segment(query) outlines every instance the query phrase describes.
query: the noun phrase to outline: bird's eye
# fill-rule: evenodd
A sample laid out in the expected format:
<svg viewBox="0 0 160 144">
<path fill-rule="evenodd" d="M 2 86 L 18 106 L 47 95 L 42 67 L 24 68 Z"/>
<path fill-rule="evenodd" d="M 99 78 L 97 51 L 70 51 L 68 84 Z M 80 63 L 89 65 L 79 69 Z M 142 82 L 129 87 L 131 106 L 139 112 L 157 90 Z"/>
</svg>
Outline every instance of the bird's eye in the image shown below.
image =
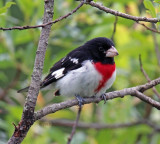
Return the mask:
<svg viewBox="0 0 160 144">
<path fill-rule="evenodd" d="M 103 47 L 99 47 L 99 51 L 104 51 Z"/>
</svg>

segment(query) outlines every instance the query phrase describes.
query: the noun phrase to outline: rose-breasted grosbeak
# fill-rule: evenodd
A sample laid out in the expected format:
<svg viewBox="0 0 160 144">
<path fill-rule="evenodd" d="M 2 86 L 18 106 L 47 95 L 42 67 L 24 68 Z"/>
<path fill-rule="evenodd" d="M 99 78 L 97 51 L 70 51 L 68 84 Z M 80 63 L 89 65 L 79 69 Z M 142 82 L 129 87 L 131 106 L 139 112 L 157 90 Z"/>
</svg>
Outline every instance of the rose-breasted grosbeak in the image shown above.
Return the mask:
<svg viewBox="0 0 160 144">
<path fill-rule="evenodd" d="M 55 64 L 53 66 L 50 70 L 49 74 L 47 75 L 41 83 L 40 86 L 41 89 L 52 85 L 56 90 L 55 95 L 74 96 L 76 96 L 79 101 L 80 106 L 82 103 L 82 98 L 80 97 L 91 96 L 101 96 L 106 90 L 110 88 L 114 81 L 116 77 L 116 68 L 114 60 L 114 56 L 118 56 L 118 52 L 115 48 L 113 43 L 110 39 L 103 37 L 98 37 L 87 42 L 83 45 L 70 52 L 69 54 L 60 60 Z M 20 92 L 27 91 L 28 87 L 17 91 Z"/>
</svg>

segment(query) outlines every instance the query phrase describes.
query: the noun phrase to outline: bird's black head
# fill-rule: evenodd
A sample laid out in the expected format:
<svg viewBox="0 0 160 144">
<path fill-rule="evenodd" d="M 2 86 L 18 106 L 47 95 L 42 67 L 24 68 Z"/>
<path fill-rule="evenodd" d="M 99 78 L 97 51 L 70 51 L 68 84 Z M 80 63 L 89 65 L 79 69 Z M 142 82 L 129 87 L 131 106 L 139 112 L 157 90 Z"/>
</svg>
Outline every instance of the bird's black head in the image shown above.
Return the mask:
<svg viewBox="0 0 160 144">
<path fill-rule="evenodd" d="M 87 47 L 87 48 L 95 61 L 100 61 L 104 63 L 114 63 L 114 59 L 113 57 L 118 55 L 118 51 L 115 49 L 114 44 L 110 39 L 103 37 L 97 37 L 99 38 L 95 38 L 85 43 L 85 47 Z"/>
</svg>

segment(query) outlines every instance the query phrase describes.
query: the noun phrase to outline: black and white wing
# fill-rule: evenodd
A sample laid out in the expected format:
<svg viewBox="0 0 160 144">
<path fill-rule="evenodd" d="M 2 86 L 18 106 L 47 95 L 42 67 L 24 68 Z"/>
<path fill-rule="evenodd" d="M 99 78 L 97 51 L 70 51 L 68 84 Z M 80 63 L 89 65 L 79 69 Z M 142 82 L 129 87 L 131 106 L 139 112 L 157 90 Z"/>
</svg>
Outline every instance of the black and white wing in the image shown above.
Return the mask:
<svg viewBox="0 0 160 144">
<path fill-rule="evenodd" d="M 77 69 L 81 67 L 83 62 L 84 61 L 89 59 L 86 53 L 81 51 L 72 51 L 72 52 L 67 55 L 67 56 L 63 58 L 54 65 L 50 70 L 50 72 L 45 78 L 42 82 L 41 84 L 41 88 L 42 88 L 52 83 L 58 81 L 56 80 L 60 79 L 66 75 L 69 71 Z"/>
</svg>

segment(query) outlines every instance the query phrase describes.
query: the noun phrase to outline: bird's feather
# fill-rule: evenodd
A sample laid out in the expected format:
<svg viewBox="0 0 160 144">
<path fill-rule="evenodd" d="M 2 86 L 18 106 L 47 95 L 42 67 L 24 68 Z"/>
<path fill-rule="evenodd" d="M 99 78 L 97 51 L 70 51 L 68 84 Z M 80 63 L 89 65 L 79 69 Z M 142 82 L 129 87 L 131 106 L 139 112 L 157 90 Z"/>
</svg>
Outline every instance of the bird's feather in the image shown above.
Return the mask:
<svg viewBox="0 0 160 144">
<path fill-rule="evenodd" d="M 77 69 L 81 67 L 82 66 L 82 62 L 87 59 L 88 59 L 86 53 L 82 51 L 74 50 L 76 51 L 73 51 L 56 63 L 50 70 L 50 72 L 45 78 L 42 82 L 41 84 L 41 88 L 42 88 L 52 83 L 53 82 L 55 82 L 65 76 L 69 71 Z"/>
</svg>

